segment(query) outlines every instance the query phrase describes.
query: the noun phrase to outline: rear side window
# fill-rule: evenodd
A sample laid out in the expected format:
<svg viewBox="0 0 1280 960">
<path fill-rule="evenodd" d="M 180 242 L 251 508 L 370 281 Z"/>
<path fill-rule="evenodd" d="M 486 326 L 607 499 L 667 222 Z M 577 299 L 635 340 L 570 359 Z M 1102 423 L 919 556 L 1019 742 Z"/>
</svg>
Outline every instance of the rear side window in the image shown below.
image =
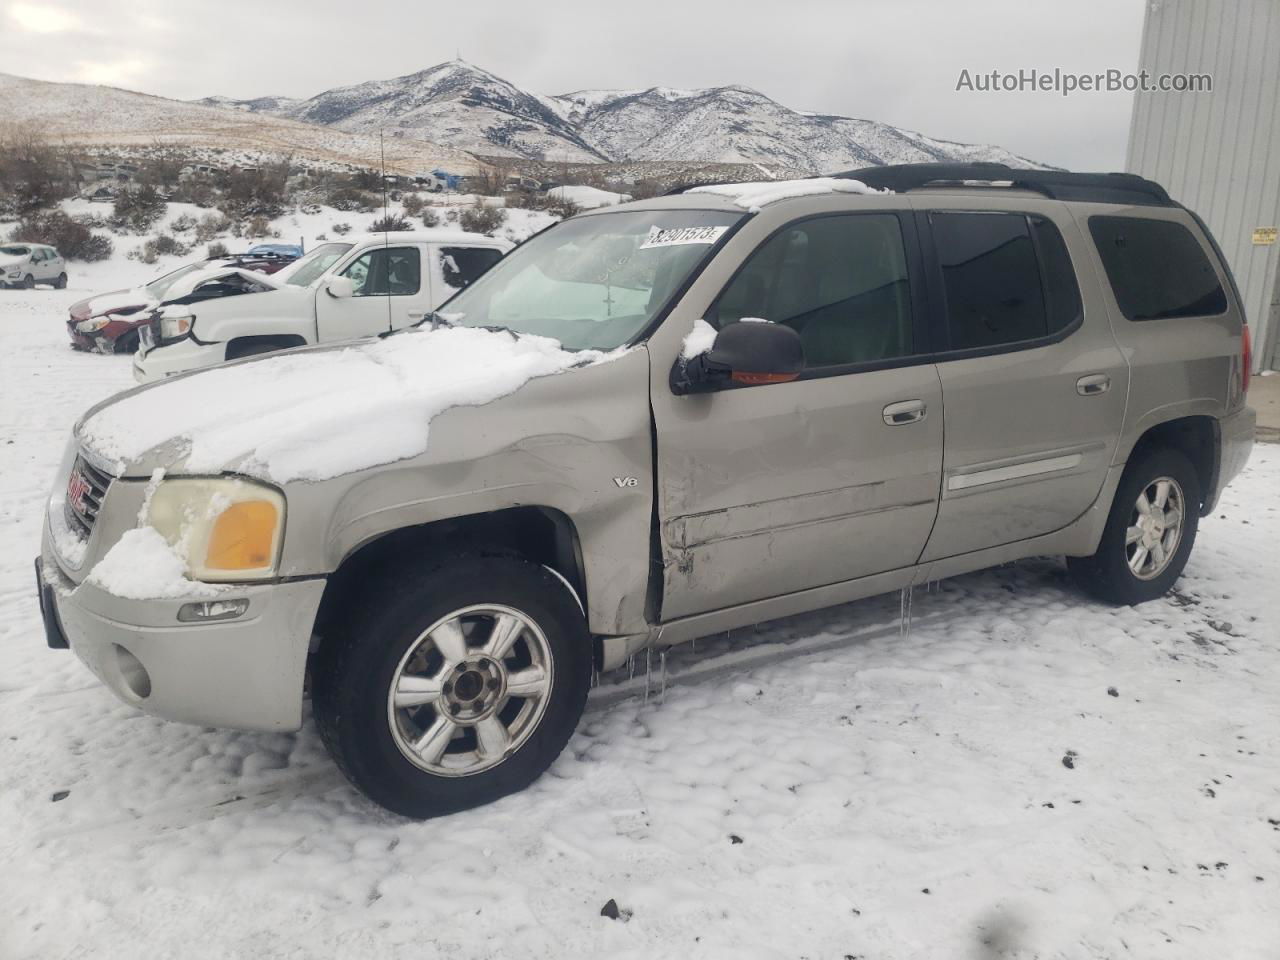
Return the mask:
<svg viewBox="0 0 1280 960">
<path fill-rule="evenodd" d="M 1119 308 L 1127 319 L 1135 321 L 1218 315 L 1227 309 L 1226 296 L 1213 267 L 1200 244 L 1186 227 L 1176 222 L 1130 217 L 1092 216 L 1089 225 Z"/>
<path fill-rule="evenodd" d="M 909 280 L 901 224 L 895 215 L 860 214 L 813 218 L 792 224 L 765 241 L 752 255 L 716 301 L 707 318 L 718 329 L 744 318 L 758 318 L 790 326 L 800 334 L 807 367 L 816 368 L 882 361 L 911 355 L 913 346 Z"/>
<path fill-rule="evenodd" d="M 941 273 L 947 313 L 949 348 L 953 350 L 981 349 L 1042 339 L 1070 327 L 1081 316 L 1081 302 L 1075 275 L 1065 244 L 1057 228 L 1046 218 L 1012 213 L 938 212 L 930 215 L 934 244 Z"/>
<path fill-rule="evenodd" d="M 444 282 L 448 286 L 457 290 L 465 288 L 502 257 L 501 251 L 489 248 L 453 247 L 442 247 L 439 252 Z"/>
</svg>

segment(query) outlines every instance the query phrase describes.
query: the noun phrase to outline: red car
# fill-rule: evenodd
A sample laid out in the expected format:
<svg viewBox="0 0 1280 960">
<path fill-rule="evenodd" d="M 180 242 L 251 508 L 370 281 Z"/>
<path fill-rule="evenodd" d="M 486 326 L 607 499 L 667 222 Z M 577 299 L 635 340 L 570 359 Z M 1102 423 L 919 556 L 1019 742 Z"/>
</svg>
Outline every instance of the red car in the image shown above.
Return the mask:
<svg viewBox="0 0 1280 960">
<path fill-rule="evenodd" d="M 254 247 L 249 253 L 215 258 L 183 266 L 136 289 L 114 291 L 82 300 L 69 307 L 68 329 L 72 346 L 77 349 L 106 353 L 134 353 L 138 347 L 138 328 L 147 322 L 153 309 L 175 282 L 197 271 L 206 271 L 221 267 L 238 268 L 272 275 L 298 259 L 291 251 L 299 248 L 283 249 L 283 245 L 269 245 L 278 249 L 267 249 Z M 219 296 L 218 288 L 210 288 L 209 295 Z"/>
</svg>

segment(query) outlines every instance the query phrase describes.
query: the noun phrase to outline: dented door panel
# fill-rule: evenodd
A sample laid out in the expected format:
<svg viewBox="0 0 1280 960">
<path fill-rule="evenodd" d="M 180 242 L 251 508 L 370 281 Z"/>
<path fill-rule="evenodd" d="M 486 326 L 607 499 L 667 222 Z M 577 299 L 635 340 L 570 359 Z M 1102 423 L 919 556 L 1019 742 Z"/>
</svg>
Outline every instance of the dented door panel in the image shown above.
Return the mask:
<svg viewBox="0 0 1280 960">
<path fill-rule="evenodd" d="M 913 366 L 722 391 L 711 395 L 655 397 L 660 532 L 663 566 L 662 618 L 666 620 L 878 573 L 916 563 L 936 516 L 942 458 L 942 399 L 937 374 L 931 363 Z M 921 419 L 895 425 L 887 422 L 884 407 L 904 401 L 920 401 L 925 409 Z"/>
</svg>

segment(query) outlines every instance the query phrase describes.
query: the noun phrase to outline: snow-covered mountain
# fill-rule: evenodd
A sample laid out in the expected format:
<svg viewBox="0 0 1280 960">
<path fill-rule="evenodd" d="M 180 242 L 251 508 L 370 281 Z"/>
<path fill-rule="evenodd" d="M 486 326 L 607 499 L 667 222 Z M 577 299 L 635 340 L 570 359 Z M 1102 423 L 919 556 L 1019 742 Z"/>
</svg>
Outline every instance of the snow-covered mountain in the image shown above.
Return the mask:
<svg viewBox="0 0 1280 960">
<path fill-rule="evenodd" d="M 386 138 L 385 145 L 366 131 L 350 131 L 294 121 L 262 111 L 221 109 L 98 85 L 46 82 L 0 73 L 0 97 L 6 105 L 0 124 L 7 122 L 30 127 L 52 142 L 87 147 L 104 147 L 149 150 L 159 147 L 179 147 L 190 150 L 232 155 L 241 163 L 288 157 L 334 166 L 377 166 L 385 149 L 388 170 L 408 174 L 442 165 L 462 173 L 476 169 L 475 158 L 459 150 L 427 142 L 425 138 Z"/>
<path fill-rule="evenodd" d="M 406 76 L 333 89 L 301 102 L 275 97 L 238 101 L 216 96 L 200 102 L 269 114 L 361 132 L 383 129 L 481 154 L 567 161 L 671 160 L 772 163 L 814 172 L 825 172 L 872 164 L 951 160 L 981 160 L 1040 166 L 1000 147 L 949 142 L 874 121 L 793 110 L 746 86 L 728 86 L 688 91 L 657 87 L 641 90 L 587 90 L 551 97 L 530 93 L 489 72 L 459 59 Z"/>
</svg>

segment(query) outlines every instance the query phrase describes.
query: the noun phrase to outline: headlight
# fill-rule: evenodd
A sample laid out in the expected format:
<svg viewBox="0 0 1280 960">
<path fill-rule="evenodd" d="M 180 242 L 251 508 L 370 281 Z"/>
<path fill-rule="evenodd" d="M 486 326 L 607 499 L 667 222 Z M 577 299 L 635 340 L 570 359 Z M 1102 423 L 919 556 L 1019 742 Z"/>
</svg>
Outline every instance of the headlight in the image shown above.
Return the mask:
<svg viewBox="0 0 1280 960">
<path fill-rule="evenodd" d="M 182 310 L 176 311 L 166 310 L 161 314 L 160 323 L 161 340 L 167 341 L 178 340 L 187 336 L 191 331 L 195 316 L 188 311 Z"/>
<path fill-rule="evenodd" d="M 75 329 L 81 333 L 91 333 L 99 330 L 106 326 L 109 322 L 109 317 L 101 317 L 91 318 L 77 323 Z"/>
<path fill-rule="evenodd" d="M 143 520 L 153 527 L 186 559 L 188 574 L 192 579 L 209 582 L 250 580 L 273 576 L 277 568 L 285 517 L 285 500 L 275 488 L 235 478 L 175 478 L 161 481 L 152 493 Z"/>
</svg>

